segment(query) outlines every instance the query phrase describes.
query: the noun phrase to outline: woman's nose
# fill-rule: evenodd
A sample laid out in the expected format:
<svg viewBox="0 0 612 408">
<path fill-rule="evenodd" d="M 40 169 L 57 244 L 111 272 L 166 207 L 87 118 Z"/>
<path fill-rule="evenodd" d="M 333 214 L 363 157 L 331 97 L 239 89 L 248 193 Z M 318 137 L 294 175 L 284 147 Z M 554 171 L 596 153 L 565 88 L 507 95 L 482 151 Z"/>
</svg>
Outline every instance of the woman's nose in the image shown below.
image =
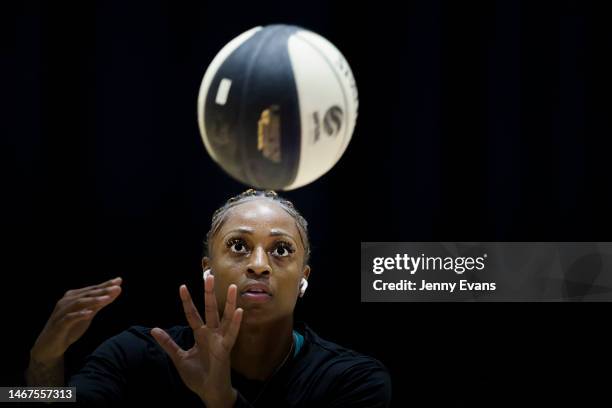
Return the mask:
<svg viewBox="0 0 612 408">
<path fill-rule="evenodd" d="M 257 246 L 254 250 L 251 256 L 251 261 L 248 266 L 249 273 L 254 273 L 259 275 L 264 274 L 270 274 L 270 267 L 268 263 L 268 258 L 264 248 Z"/>
</svg>

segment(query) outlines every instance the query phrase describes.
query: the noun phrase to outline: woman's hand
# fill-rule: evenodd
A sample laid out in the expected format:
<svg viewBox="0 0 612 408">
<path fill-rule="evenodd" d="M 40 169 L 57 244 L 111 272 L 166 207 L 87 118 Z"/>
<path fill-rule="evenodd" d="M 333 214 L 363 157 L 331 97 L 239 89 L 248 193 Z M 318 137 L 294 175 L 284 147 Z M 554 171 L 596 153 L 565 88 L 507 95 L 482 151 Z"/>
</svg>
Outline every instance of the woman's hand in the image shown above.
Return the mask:
<svg viewBox="0 0 612 408">
<path fill-rule="evenodd" d="M 238 394 L 233 388 L 231 382 L 231 366 L 230 355 L 239 331 L 243 312 L 241 308 L 236 309 L 237 286 L 233 284 L 228 287 L 227 298 L 222 320 L 220 323 L 214 288 L 214 276 L 210 275 L 205 282 L 205 309 L 206 325 L 203 321 L 193 302 L 187 287 L 182 284 L 179 290 L 185 314 L 188 322 L 194 334 L 195 344 L 190 350 L 182 350 L 166 332 L 158 328 L 154 328 L 151 332 L 153 336 L 160 345 L 169 355 L 186 386 L 194 392 L 199 395 L 208 408 L 214 407 L 233 406 Z"/>
<path fill-rule="evenodd" d="M 116 278 L 97 285 L 67 291 L 57 303 L 51 315 L 31 350 L 31 358 L 40 363 L 48 363 L 56 361 L 62 358 L 67 349 L 83 335 L 89 327 L 93 318 L 100 310 L 114 301 L 121 292 L 121 278 Z"/>
</svg>

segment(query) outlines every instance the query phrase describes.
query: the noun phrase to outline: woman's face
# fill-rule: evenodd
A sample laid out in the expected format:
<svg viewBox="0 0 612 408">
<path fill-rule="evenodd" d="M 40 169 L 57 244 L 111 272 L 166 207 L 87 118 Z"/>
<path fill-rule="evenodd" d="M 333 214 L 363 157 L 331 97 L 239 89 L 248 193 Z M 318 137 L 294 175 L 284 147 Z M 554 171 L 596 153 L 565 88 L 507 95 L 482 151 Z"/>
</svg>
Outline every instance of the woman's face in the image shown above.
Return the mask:
<svg viewBox="0 0 612 408">
<path fill-rule="evenodd" d="M 299 287 L 302 277 L 308 277 L 311 268 L 303 265 L 305 252 L 295 220 L 278 204 L 268 199 L 254 199 L 231 208 L 226 214 L 225 222 L 212 239 L 211 258 L 205 257 L 202 262 L 204 268 L 211 268 L 215 279 L 215 291 L 220 315 L 223 313 L 228 287 L 232 283 L 237 285 L 237 307 L 244 308 L 243 324 L 256 323 L 284 318 L 293 313 L 299 292 Z M 263 289 L 268 293 L 256 293 Z"/>
</svg>

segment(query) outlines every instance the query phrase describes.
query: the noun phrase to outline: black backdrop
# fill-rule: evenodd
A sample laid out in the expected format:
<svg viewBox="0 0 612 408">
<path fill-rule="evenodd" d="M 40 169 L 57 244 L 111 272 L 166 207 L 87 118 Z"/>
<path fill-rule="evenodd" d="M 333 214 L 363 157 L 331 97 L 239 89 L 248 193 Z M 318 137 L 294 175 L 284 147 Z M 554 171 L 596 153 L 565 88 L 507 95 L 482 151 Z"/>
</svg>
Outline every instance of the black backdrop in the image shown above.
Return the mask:
<svg viewBox="0 0 612 408">
<path fill-rule="evenodd" d="M 611 308 L 605 304 L 361 304 L 359 289 L 359 241 L 609 241 L 612 222 L 608 139 L 612 130 L 610 110 L 612 30 L 602 6 L 573 2 L 447 2 L 421 0 L 395 5 L 391 3 L 273 2 L 62 2 L 24 1 L 0 5 L 1 95 L 2 307 L 3 385 L 18 385 L 29 349 L 63 291 L 122 275 L 125 289 L 118 301 L 99 314 L 87 335 L 70 350 L 69 364 L 75 365 L 101 341 L 133 324 L 169 326 L 184 321 L 176 289 L 185 281 L 201 302 L 200 252 L 212 213 L 225 199 L 247 188 L 226 176 L 206 154 L 198 133 L 195 113 L 198 88 L 206 66 L 224 43 L 253 26 L 274 23 L 298 24 L 323 35 L 338 46 L 352 66 L 360 93 L 360 116 L 351 144 L 337 167 L 315 183 L 286 194 L 309 220 L 313 252 L 310 286 L 296 313 L 324 337 L 381 359 L 392 372 L 395 407 L 418 401 L 427 405 L 500 405 L 512 398 L 527 399 L 535 391 L 543 401 L 575 394 L 583 401 L 601 393 L 596 367 L 610 367 L 606 330 Z"/>
</svg>

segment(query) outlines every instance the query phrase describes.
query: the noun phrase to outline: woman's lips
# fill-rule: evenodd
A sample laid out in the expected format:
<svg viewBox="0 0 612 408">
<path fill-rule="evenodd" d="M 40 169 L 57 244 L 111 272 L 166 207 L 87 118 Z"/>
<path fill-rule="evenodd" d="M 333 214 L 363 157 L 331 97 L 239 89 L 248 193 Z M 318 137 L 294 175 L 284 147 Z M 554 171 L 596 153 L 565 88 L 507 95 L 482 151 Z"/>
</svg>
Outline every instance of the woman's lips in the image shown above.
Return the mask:
<svg viewBox="0 0 612 408">
<path fill-rule="evenodd" d="M 263 292 L 245 292 L 243 293 L 242 293 L 241 297 L 248 301 L 260 303 L 266 302 L 270 300 L 271 299 L 271 295 L 267 293 Z"/>
</svg>

